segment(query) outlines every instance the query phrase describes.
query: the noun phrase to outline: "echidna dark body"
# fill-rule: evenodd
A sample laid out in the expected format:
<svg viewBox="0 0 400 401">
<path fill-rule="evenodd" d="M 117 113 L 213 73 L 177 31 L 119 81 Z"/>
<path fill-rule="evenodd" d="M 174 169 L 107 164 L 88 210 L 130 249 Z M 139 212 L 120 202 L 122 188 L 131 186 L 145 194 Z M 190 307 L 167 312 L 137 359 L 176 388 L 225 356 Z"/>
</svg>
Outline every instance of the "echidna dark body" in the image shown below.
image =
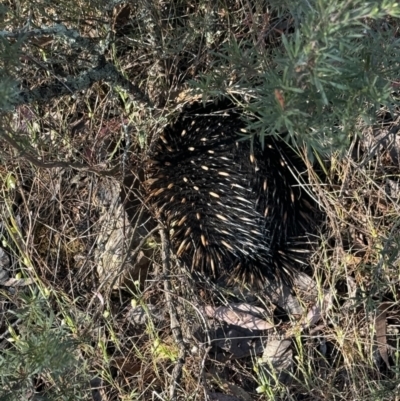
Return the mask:
<svg viewBox="0 0 400 401">
<path fill-rule="evenodd" d="M 223 276 L 232 279 L 238 278 L 244 282 L 259 286 L 266 280 L 273 280 L 278 277 L 287 283 L 290 282 L 290 274 L 298 265 L 297 260 L 303 249 L 295 245 L 298 238 L 306 234 L 312 223 L 309 214 L 312 207 L 292 173 L 301 166 L 298 157 L 284 145 L 272 140 L 265 142 L 264 150 L 255 138 L 252 148 L 249 140 L 238 141 L 239 135 L 246 127 L 239 114 L 214 103 L 205 107 L 196 103 L 181 114 L 176 123 L 166 128 L 158 142 L 150 164 L 146 183 L 149 193 L 149 200 L 159 217 L 170 228 L 174 251 L 192 271 L 216 278 Z"/>
</svg>

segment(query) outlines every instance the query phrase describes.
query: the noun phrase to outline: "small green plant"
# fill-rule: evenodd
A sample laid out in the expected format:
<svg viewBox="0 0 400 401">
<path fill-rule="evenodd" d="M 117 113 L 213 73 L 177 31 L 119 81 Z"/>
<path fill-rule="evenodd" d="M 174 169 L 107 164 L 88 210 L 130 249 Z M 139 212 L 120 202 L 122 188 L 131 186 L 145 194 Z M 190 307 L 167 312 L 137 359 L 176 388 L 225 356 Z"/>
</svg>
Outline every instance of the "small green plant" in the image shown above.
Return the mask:
<svg viewBox="0 0 400 401">
<path fill-rule="evenodd" d="M 257 46 L 252 46 L 249 39 L 239 41 L 233 36 L 221 53 L 215 55 L 215 67 L 192 85 L 206 96 L 220 96 L 227 93 L 248 111 L 250 132 L 259 134 L 262 138 L 266 135 L 284 135 L 289 143 L 307 147 L 309 156 L 315 151 L 320 153 L 343 152 L 348 148 L 350 138 L 374 120 L 374 116 L 381 107 L 391 110 L 396 101 L 393 85 L 400 73 L 400 42 L 396 35 L 396 19 L 400 17 L 400 6 L 395 0 L 369 1 L 353 0 L 345 2 L 338 0 L 315 0 L 286 3 L 286 12 L 276 17 L 287 29 L 280 34 L 277 46 L 265 46 L 260 41 Z M 281 2 L 279 8 L 271 7 L 272 16 L 282 10 Z"/>
<path fill-rule="evenodd" d="M 82 380 L 82 367 L 77 355 L 77 343 L 71 336 L 67 327 L 59 326 L 52 311 L 49 307 L 47 300 L 40 296 L 21 294 L 20 299 L 22 304 L 19 309 L 11 312 L 19 322 L 16 330 L 10 325 L 8 329 L 10 334 L 8 339 L 9 347 L 0 354 L 0 380 L 1 384 L 0 401 L 12 401 L 26 398 L 34 393 L 39 392 L 53 399 L 77 399 L 83 395 L 84 389 L 82 385 L 89 389 L 89 381 Z"/>
</svg>

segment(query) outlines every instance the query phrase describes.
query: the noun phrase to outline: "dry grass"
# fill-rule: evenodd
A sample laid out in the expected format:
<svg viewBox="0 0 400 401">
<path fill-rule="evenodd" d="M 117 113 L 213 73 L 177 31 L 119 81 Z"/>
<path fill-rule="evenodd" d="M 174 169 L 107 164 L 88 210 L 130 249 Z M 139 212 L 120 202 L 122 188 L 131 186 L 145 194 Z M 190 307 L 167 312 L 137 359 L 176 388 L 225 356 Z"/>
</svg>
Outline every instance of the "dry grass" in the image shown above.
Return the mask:
<svg viewBox="0 0 400 401">
<path fill-rule="evenodd" d="M 2 281 L 1 347 L 11 347 L 5 339 L 23 337 L 25 320 L 14 313 L 30 306 L 35 311 L 36 300 L 43 302 L 43 320 L 52 316 L 52 326 L 74 340 L 74 373 L 57 380 L 47 370 L 34 375 L 29 391 L 49 391 L 69 399 L 167 400 L 181 347 L 170 324 L 157 234 L 137 182 L 144 156 L 152 138 L 178 113 L 180 106 L 194 95 L 187 82 L 215 69 L 214 57 L 232 37 L 249 40 L 256 46 L 279 46 L 281 32 L 290 28 L 287 15 L 270 16 L 260 2 L 232 0 L 171 2 L 141 0 L 116 7 L 111 14 L 82 3 L 83 20 L 68 6 L 64 12 L 83 36 L 94 37 L 105 33 L 108 25 L 113 31 L 113 42 L 107 57 L 133 82 L 148 94 L 152 104 L 145 108 L 129 98 L 124 91 L 99 82 L 83 93 L 58 98 L 48 104 L 30 104 L 21 106 L 1 124 L 17 134 L 21 144 L 43 162 L 75 162 L 102 169 L 123 166 L 113 177 L 103 177 L 84 169 L 38 168 L 14 148 L 2 142 L 0 177 L 2 181 L 0 224 L 3 246 L 10 258 L 9 277 L 18 281 Z M 396 400 L 400 398 L 399 295 L 400 266 L 399 195 L 399 140 L 390 147 L 387 142 L 378 146 L 377 132 L 382 135 L 398 124 L 394 121 L 379 125 L 383 118 L 378 118 L 374 133 L 365 130 L 363 139 L 355 140 L 345 157 L 334 155 L 320 165 L 321 174 L 311 173 L 313 192 L 327 216 L 311 266 L 315 287 L 309 292 L 299 290 L 295 305 L 301 316 L 281 314 L 264 295 L 238 294 L 231 289 L 209 289 L 205 283 L 196 283 L 177 266 L 168 278 L 187 355 L 176 391 L 177 399 L 200 400 L 213 396 L 220 400 Z M 24 49 L 27 57 L 19 78 L 31 87 L 53 80 L 54 76 L 75 75 L 87 68 L 89 56 L 83 51 L 80 64 L 67 44 L 45 41 L 28 41 Z M 244 326 L 235 329 L 205 315 L 204 305 L 228 306 L 245 300 L 263 309 L 260 319 L 271 323 L 272 329 L 250 333 Z M 270 340 L 285 337 L 290 339 L 287 371 L 267 358 L 262 361 L 262 350 Z M 311 325 L 301 324 L 313 308 L 320 306 L 320 318 Z M 230 343 L 244 338 L 237 347 L 249 346 L 249 351 L 240 356 Z M 222 398 L 221 392 L 233 398 Z"/>
</svg>

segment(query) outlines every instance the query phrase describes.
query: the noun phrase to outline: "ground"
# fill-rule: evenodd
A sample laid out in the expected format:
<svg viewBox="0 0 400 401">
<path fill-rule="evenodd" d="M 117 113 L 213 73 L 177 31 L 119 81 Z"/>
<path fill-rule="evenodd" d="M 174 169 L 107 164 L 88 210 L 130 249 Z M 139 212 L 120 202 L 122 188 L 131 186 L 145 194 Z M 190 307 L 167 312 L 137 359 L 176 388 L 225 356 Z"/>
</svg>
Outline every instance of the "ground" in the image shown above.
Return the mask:
<svg viewBox="0 0 400 401">
<path fill-rule="evenodd" d="M 309 265 L 295 280 L 295 294 L 272 287 L 264 292 L 229 287 L 223 288 L 193 279 L 173 255 L 168 259 L 168 240 L 160 229 L 140 183 L 154 140 L 188 102 L 201 99 L 198 87 L 190 82 L 213 72 L 214 76 L 206 96 L 219 95 L 224 91 L 210 93 L 220 73 L 226 84 L 224 94 L 240 102 L 253 102 L 260 75 L 246 61 L 218 58 L 215 53 L 226 55 L 227 42 L 248 40 L 259 53 L 281 46 L 283 34 L 291 35 L 296 26 L 288 11 L 272 13 L 258 2 L 185 2 L 139 1 L 136 5 L 123 4 L 107 10 L 83 9 L 86 20 L 77 19 L 75 7 L 45 9 L 50 19 L 62 12 L 67 26 L 86 38 L 106 37 L 108 31 L 113 35 L 104 57 L 144 96 L 136 97 L 118 85 L 101 80 L 82 90 L 45 101 L 17 105 L 12 111 L 2 112 L 0 176 L 2 180 L 0 233 L 2 240 L 0 256 L 0 343 L 4 353 L 0 363 L 0 374 L 5 400 L 21 394 L 27 398 L 35 392 L 50 399 L 143 399 L 286 400 L 393 400 L 399 398 L 399 266 L 399 202 L 400 144 L 396 104 L 390 112 L 386 107 L 377 107 L 373 123 L 357 121 L 359 132 L 342 152 L 320 153 L 307 158 L 310 188 L 324 216 Z M 49 84 L 57 78 L 77 75 L 92 68 L 92 52 L 85 47 L 77 54 L 74 46 L 51 35 L 37 35 L 26 41 L 19 71 L 20 89 L 29 90 Z M 272 95 L 283 109 L 289 100 L 279 90 Z M 32 15 L 38 27 L 44 23 L 38 8 Z M 396 21 L 386 20 L 383 29 L 397 28 Z M 245 85 L 237 63 L 250 75 Z M 4 29 L 15 32 L 11 17 Z"/>
</svg>

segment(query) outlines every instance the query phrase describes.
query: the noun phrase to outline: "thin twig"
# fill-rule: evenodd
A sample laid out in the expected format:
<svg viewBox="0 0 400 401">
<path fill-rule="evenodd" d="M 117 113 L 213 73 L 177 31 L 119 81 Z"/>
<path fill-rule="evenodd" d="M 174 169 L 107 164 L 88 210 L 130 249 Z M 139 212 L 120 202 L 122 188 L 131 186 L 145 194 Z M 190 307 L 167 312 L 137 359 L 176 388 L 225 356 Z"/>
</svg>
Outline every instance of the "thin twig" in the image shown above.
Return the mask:
<svg viewBox="0 0 400 401">
<path fill-rule="evenodd" d="M 33 89 L 29 89 L 15 94 L 9 103 L 13 108 L 25 104 L 30 104 L 36 101 L 47 103 L 55 98 L 59 98 L 64 95 L 67 95 L 88 89 L 95 83 L 101 81 L 106 81 L 114 86 L 117 85 L 124 88 L 133 101 L 137 101 L 148 107 L 152 107 L 152 104 L 148 97 L 143 93 L 139 87 L 128 80 L 117 69 L 114 65 L 106 62 L 103 56 L 100 56 L 99 64 L 94 68 L 87 70 L 76 76 L 68 76 L 62 81 L 58 80 L 55 82 L 40 85 Z"/>
<path fill-rule="evenodd" d="M 182 376 L 182 370 L 185 362 L 186 352 L 185 345 L 183 341 L 182 333 L 177 315 L 177 311 L 173 302 L 172 295 L 172 288 L 169 280 L 170 262 L 170 246 L 167 234 L 164 228 L 160 228 L 160 233 L 162 249 L 162 258 L 164 281 L 165 298 L 169 309 L 172 334 L 179 349 L 179 354 L 177 362 L 172 373 L 172 382 L 170 386 L 170 392 L 169 396 L 170 400 L 176 400 L 176 389 Z"/>
<path fill-rule="evenodd" d="M 102 169 L 98 167 L 92 167 L 88 165 L 80 163 L 74 162 L 57 161 L 53 162 L 44 162 L 38 159 L 21 146 L 18 142 L 9 135 L 3 132 L 0 135 L 0 139 L 3 139 L 17 151 L 19 152 L 19 156 L 27 160 L 31 163 L 37 167 L 42 168 L 50 169 L 51 168 L 70 168 L 81 171 L 85 171 L 94 173 L 100 176 L 106 176 L 115 177 L 119 170 L 121 166 L 117 165 L 110 169 Z"/>
</svg>

